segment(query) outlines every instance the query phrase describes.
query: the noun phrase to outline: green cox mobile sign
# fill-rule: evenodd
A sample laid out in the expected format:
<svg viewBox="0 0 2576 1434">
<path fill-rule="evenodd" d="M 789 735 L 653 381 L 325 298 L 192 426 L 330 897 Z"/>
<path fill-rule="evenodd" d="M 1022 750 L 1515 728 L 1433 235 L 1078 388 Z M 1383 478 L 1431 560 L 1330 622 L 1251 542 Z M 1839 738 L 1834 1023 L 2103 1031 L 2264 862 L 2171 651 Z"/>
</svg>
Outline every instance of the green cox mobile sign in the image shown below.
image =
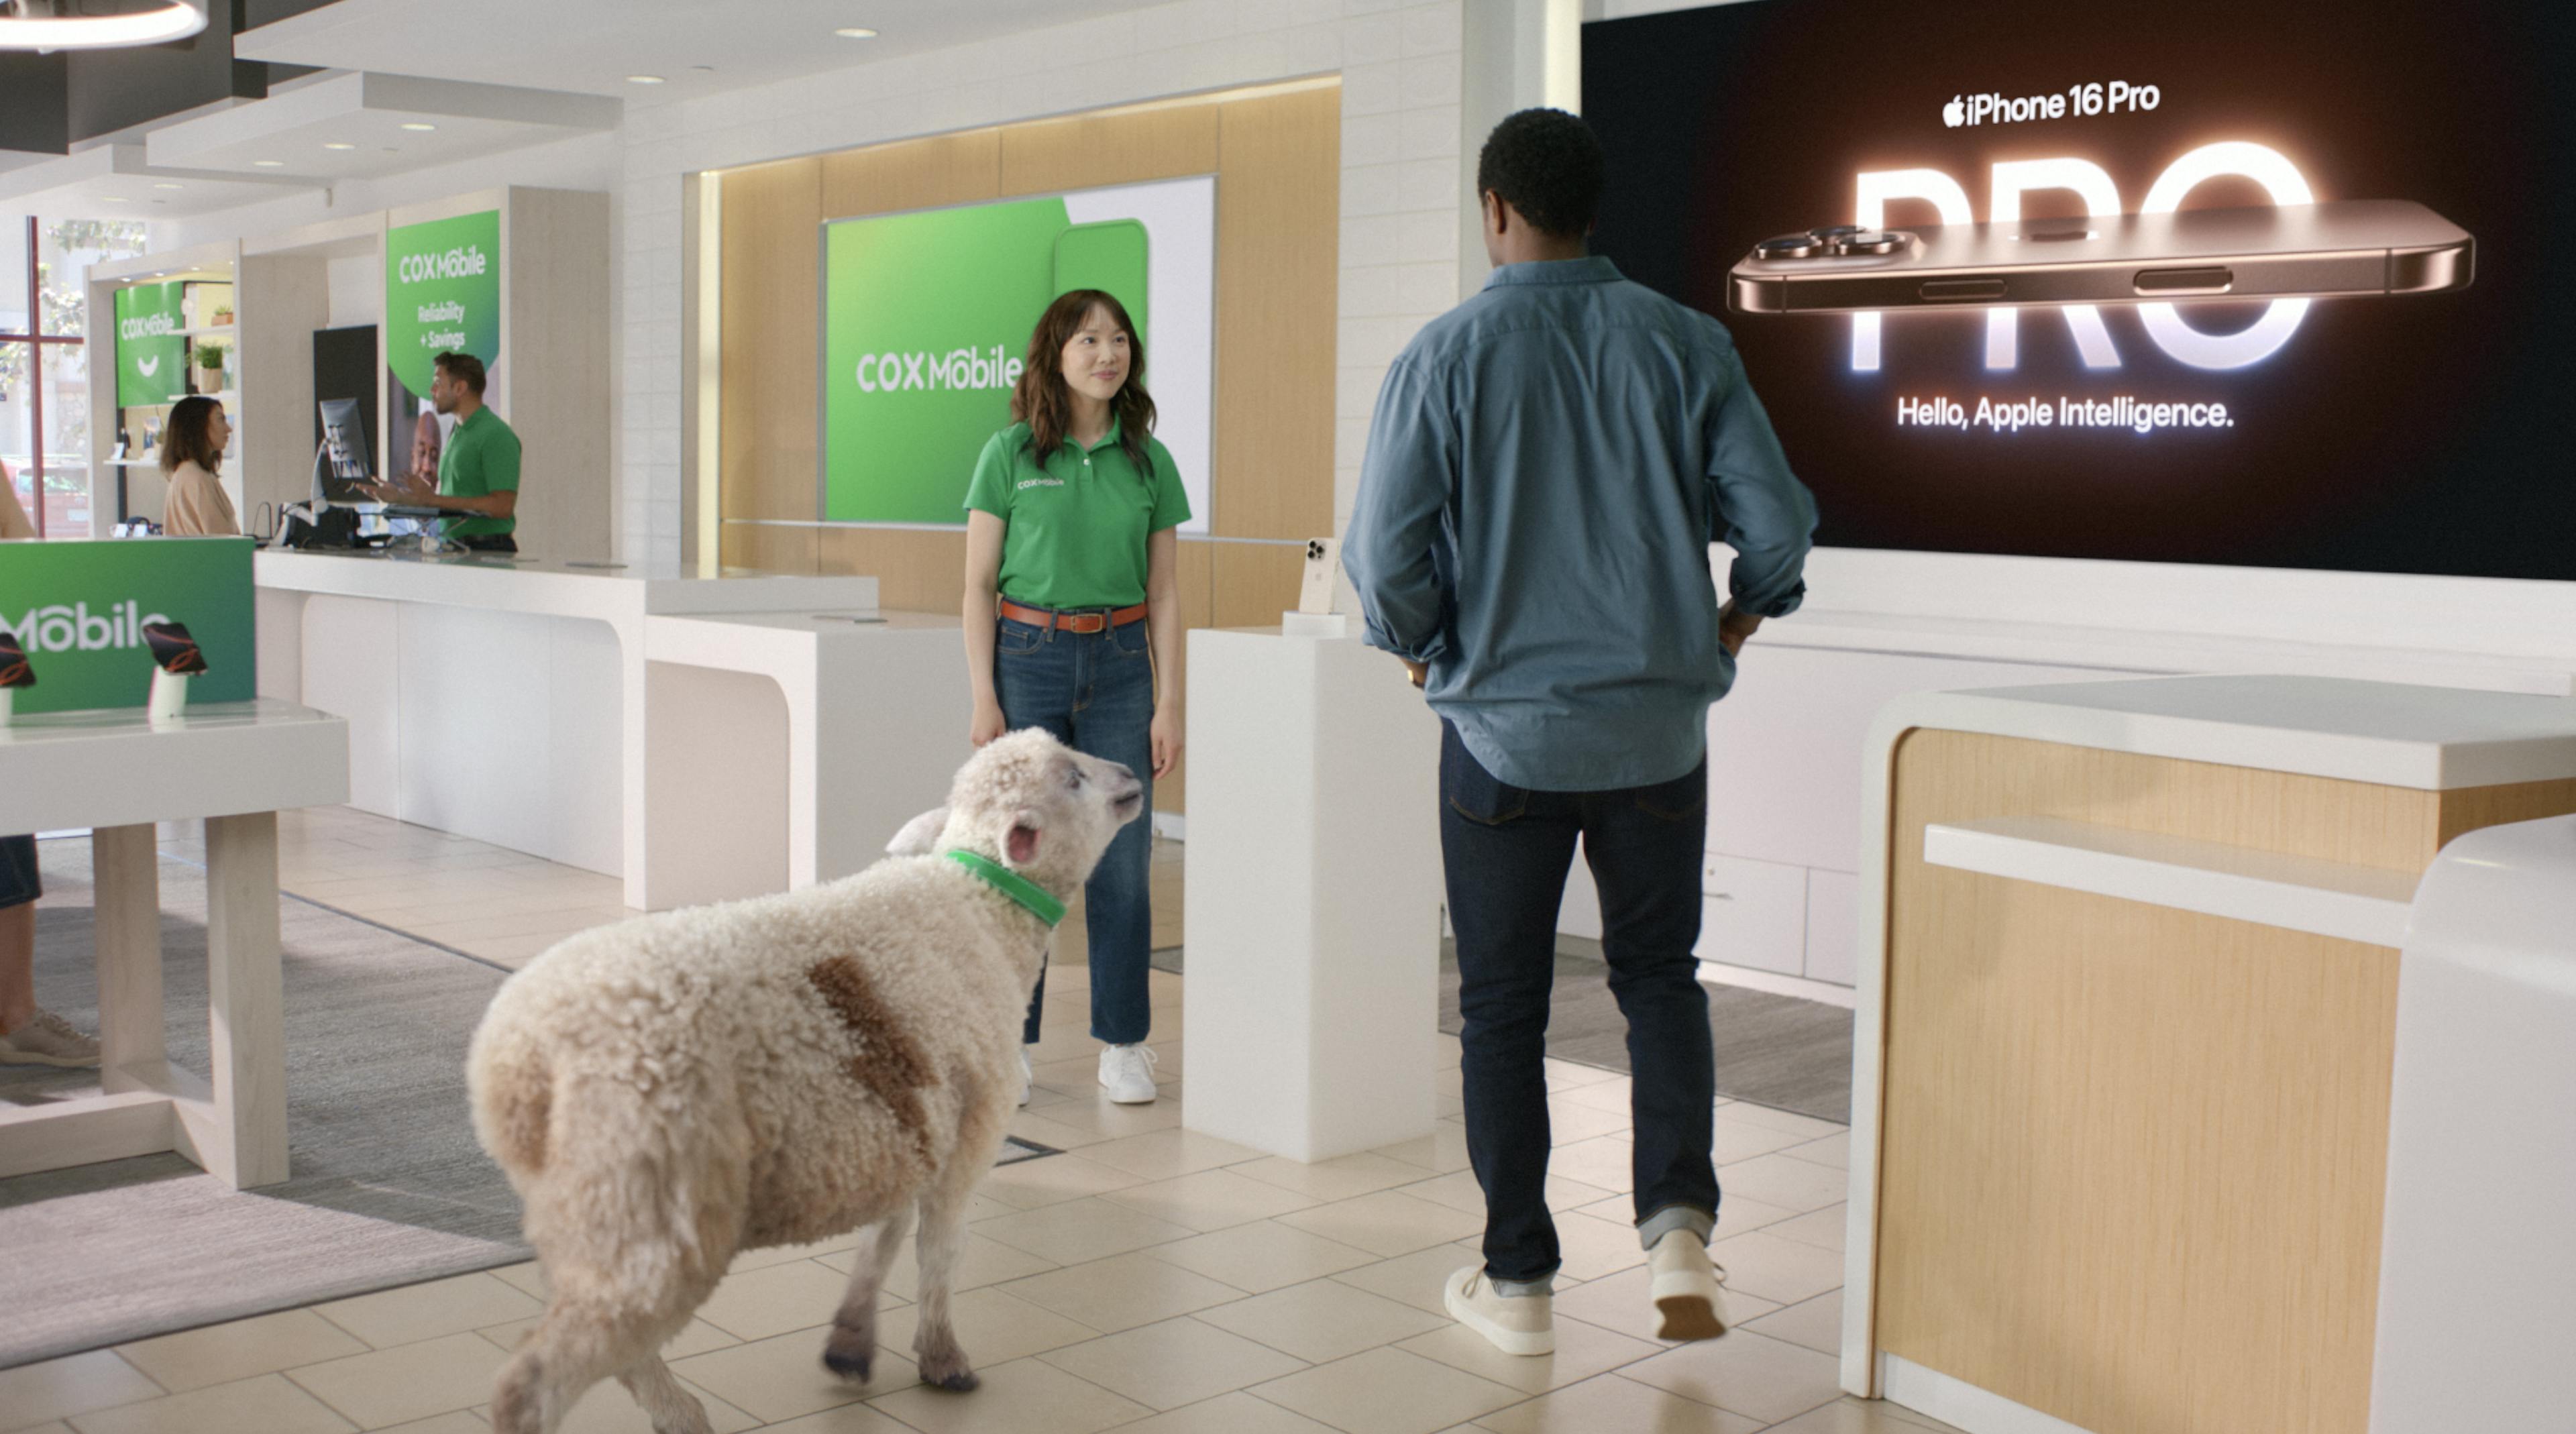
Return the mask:
<svg viewBox="0 0 2576 1434">
<path fill-rule="evenodd" d="M 447 350 L 471 354 L 491 369 L 497 365 L 501 285 L 500 214 L 496 209 L 391 229 L 387 238 L 386 340 L 389 369 L 415 396 L 430 392 L 436 354 Z"/>
<path fill-rule="evenodd" d="M 823 446 L 823 518 L 834 521 L 960 524 L 966 486 L 982 446 L 1010 421 L 1010 401 L 1035 323 L 1055 296 L 1076 288 L 1104 289 L 1122 301 L 1143 337 L 1149 326 L 1147 227 L 1133 218 L 1075 225 L 1061 196 L 831 222 L 824 229 Z"/>
<path fill-rule="evenodd" d="M 0 620 L 18 637 L 37 682 L 18 691 L 14 706 L 21 713 L 140 706 L 147 700 L 154 664 L 141 629 L 158 621 L 180 621 L 197 641 L 209 668 L 191 682 L 191 703 L 251 700 L 256 694 L 255 633 L 251 539 L 227 537 L 0 543 Z"/>
<path fill-rule="evenodd" d="M 183 305 L 185 283 L 175 282 L 127 287 L 114 293 L 118 406 L 129 407 L 169 404 L 187 391 L 188 346 Z"/>
</svg>

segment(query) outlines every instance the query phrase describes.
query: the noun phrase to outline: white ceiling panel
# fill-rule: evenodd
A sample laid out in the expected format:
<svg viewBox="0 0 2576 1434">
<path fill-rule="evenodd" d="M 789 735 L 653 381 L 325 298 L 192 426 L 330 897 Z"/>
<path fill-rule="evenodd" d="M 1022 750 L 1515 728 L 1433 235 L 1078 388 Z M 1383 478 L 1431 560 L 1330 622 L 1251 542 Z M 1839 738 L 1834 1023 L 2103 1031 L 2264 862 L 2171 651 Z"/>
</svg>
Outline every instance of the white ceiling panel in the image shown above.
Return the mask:
<svg viewBox="0 0 2576 1434">
<path fill-rule="evenodd" d="M 164 220 L 194 216 L 277 198 L 294 189 L 316 187 L 320 181 L 304 175 L 251 176 L 149 164 L 143 145 L 111 144 L 0 171 L 0 210 L 36 214 L 48 218 L 79 218 Z"/>
<path fill-rule="evenodd" d="M 1141 7 L 1152 0 L 435 0 L 341 0 L 237 36 L 236 54 L 248 59 L 660 100 L 681 99 L 959 45 Z M 874 39 L 847 40 L 834 32 L 853 27 L 876 29 Z M 665 85 L 631 85 L 628 75 L 661 76 Z"/>
<path fill-rule="evenodd" d="M 281 90 L 265 100 L 164 126 L 150 134 L 147 147 L 153 162 L 253 176 L 266 170 L 293 171 L 334 182 L 376 176 L 487 155 L 616 126 L 621 108 L 619 101 L 591 95 L 379 73 L 334 75 Z"/>
</svg>

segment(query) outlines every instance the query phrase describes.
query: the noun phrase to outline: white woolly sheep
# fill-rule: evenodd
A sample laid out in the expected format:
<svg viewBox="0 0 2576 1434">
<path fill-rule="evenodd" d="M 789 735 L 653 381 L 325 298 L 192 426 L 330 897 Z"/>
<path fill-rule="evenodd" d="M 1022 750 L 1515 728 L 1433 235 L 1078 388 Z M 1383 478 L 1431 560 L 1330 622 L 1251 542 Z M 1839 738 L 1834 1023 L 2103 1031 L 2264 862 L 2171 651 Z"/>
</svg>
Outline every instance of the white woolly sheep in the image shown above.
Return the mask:
<svg viewBox="0 0 2576 1434">
<path fill-rule="evenodd" d="M 473 1038 L 468 1075 L 477 1136 L 513 1182 L 550 1292 L 545 1313 L 498 1377 L 491 1410 L 495 1434 L 550 1434 L 590 1385 L 613 1375 L 637 1397 L 658 1434 L 708 1434 L 703 1406 L 678 1384 L 659 1356 L 745 1249 L 814 1242 L 870 1226 L 823 1356 L 835 1374 L 863 1383 L 872 1371 L 878 1289 L 917 1211 L 920 1321 L 913 1345 L 924 1380 L 962 1393 L 978 1383 L 951 1327 L 949 1300 L 968 1196 L 996 1156 L 1018 1097 L 1019 1028 L 1043 959 L 1050 923 L 1001 889 L 1016 874 L 1061 902 L 1082 886 L 1116 831 L 1142 810 L 1141 784 L 1127 768 L 1071 751 L 1041 731 L 998 738 L 960 769 L 948 808 L 914 821 L 889 857 L 857 876 L 804 891 L 641 918 L 564 940 L 502 985 Z M 961 852 L 1001 866 L 999 879 L 982 877 Z"/>
</svg>

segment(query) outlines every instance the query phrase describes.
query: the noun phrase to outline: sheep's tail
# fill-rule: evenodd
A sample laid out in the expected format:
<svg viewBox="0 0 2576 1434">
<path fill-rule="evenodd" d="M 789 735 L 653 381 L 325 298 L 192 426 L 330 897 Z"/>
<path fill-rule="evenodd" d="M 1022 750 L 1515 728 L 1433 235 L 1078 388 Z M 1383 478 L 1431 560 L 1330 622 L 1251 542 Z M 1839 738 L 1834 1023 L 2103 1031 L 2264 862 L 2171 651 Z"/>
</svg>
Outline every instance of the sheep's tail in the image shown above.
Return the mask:
<svg viewBox="0 0 2576 1434">
<path fill-rule="evenodd" d="M 554 1106 L 554 1073 L 542 1047 L 535 1041 L 494 1037 L 488 1027 L 478 1032 L 469 1064 L 469 1087 L 477 1136 L 488 1153 L 512 1178 L 524 1181 L 543 1173 L 549 1158 L 549 1128 Z"/>
</svg>

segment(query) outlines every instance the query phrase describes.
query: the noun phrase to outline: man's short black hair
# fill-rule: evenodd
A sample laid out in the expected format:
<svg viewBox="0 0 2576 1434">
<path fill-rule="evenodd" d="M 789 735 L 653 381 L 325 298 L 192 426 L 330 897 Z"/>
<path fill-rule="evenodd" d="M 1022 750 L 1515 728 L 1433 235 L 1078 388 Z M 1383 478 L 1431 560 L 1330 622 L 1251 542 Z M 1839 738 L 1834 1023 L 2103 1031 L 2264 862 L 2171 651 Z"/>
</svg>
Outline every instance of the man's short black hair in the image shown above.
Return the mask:
<svg viewBox="0 0 2576 1434">
<path fill-rule="evenodd" d="M 1560 110 L 1534 107 L 1509 115 L 1495 127 L 1480 152 L 1477 177 L 1479 194 L 1491 192 L 1518 211 L 1535 229 L 1560 238 L 1581 238 L 1592 229 L 1604 183 L 1604 155 L 1596 136 L 1581 118 Z"/>
<path fill-rule="evenodd" d="M 434 367 L 465 386 L 467 390 L 479 398 L 484 394 L 487 381 L 485 366 L 477 356 L 461 351 L 442 351 L 434 356 Z"/>
</svg>

